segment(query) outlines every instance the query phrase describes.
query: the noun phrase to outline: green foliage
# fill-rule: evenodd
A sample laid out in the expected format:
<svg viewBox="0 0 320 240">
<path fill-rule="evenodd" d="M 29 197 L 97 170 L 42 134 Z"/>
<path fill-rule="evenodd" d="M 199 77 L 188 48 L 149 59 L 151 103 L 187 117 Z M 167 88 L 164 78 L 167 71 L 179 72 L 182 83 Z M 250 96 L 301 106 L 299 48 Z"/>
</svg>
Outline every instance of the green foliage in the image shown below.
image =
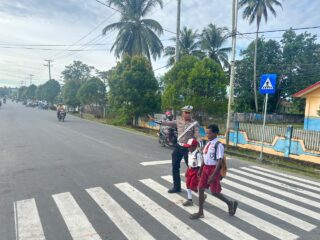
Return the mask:
<svg viewBox="0 0 320 240">
<path fill-rule="evenodd" d="M 158 83 L 153 73 L 151 65 L 147 59 L 141 56 L 129 57 L 131 56 L 125 56 L 121 62 L 113 69 L 111 76 L 108 80 L 109 87 L 110 89 L 108 97 L 112 108 L 117 110 L 118 113 L 129 122 L 136 119 L 140 116 L 152 112 L 158 112 L 160 105 L 160 97 Z"/>
<path fill-rule="evenodd" d="M 25 86 L 23 86 L 19 88 L 18 93 L 18 98 L 21 99 L 25 99 L 26 97 L 26 92 L 28 88 Z"/>
<path fill-rule="evenodd" d="M 232 48 L 228 47 L 224 47 L 228 39 L 228 29 L 225 27 L 222 28 L 212 24 L 209 24 L 208 27 L 203 29 L 201 36 L 201 48 L 205 53 L 208 57 L 212 59 L 221 65 L 221 67 L 229 68 L 228 55 Z"/>
<path fill-rule="evenodd" d="M 90 80 L 81 85 L 80 89 L 78 91 L 76 96 L 80 101 L 82 105 L 89 105 L 91 109 L 96 117 L 101 117 L 102 113 L 102 107 L 104 106 L 105 102 L 105 94 L 106 94 L 105 90 L 105 86 L 103 82 L 98 78 L 93 76 Z"/>
<path fill-rule="evenodd" d="M 59 82 L 53 79 L 47 81 L 43 86 L 41 90 L 41 94 L 44 100 L 46 100 L 50 103 L 53 104 L 53 103 L 55 99 L 58 95 L 60 92 L 60 86 Z"/>
<path fill-rule="evenodd" d="M 317 112 L 318 116 L 320 116 L 320 105 L 319 108 Z"/>
<path fill-rule="evenodd" d="M 277 0 L 240 0 L 239 4 L 240 8 L 243 7 L 245 8 L 243 12 L 243 17 L 244 19 L 248 19 L 250 24 L 252 24 L 255 20 L 257 24 L 258 27 L 260 24 L 263 17 L 267 23 L 268 15 L 268 10 L 275 16 L 276 16 L 276 12 L 273 6 L 274 5 L 282 7 L 282 4 Z"/>
<path fill-rule="evenodd" d="M 27 88 L 25 93 L 26 97 L 30 99 L 34 99 L 36 98 L 36 94 L 37 86 L 33 84 L 31 85 Z"/>
<path fill-rule="evenodd" d="M 73 64 L 71 64 L 65 67 L 65 70 L 61 73 L 63 77 L 65 83 L 72 81 L 77 82 L 81 84 L 85 82 L 90 79 L 92 75 L 91 72 L 94 68 L 85 64 L 80 61 L 74 61 Z"/>
<path fill-rule="evenodd" d="M 226 78 L 224 72 L 219 64 L 208 58 L 201 60 L 199 60 L 191 56 L 186 56 L 179 62 L 165 75 L 164 79 L 165 89 L 162 98 L 162 108 L 164 109 L 168 108 L 179 109 L 184 105 L 194 105 L 195 113 L 200 115 L 204 113 L 213 114 L 221 114 L 225 112 L 227 107 L 226 90 Z"/>
<path fill-rule="evenodd" d="M 0 87 L 0 97 L 3 97 L 8 95 L 9 93 L 9 89 L 6 87 Z"/>
<path fill-rule="evenodd" d="M 289 30 L 284 33 L 280 43 L 274 40 L 270 40 L 266 41 L 262 38 L 259 39 L 258 44 L 257 69 L 257 76 L 256 83 L 258 87 L 260 83 L 260 75 L 268 73 L 273 73 L 277 74 L 277 90 L 274 95 L 270 95 L 268 107 L 268 112 L 272 113 L 275 112 L 280 113 L 281 109 L 281 102 L 285 100 L 293 102 L 291 113 L 303 114 L 305 105 L 303 99 L 291 99 L 293 94 L 319 81 L 320 48 L 320 44 L 316 42 L 316 37 L 306 33 L 297 35 L 293 30 Z M 254 42 L 252 42 L 247 49 L 241 52 L 242 59 L 236 62 L 235 97 L 235 111 L 240 112 L 254 112 L 253 84 L 251 78 L 253 71 Z M 263 95 L 258 94 L 258 102 L 260 107 L 259 111 L 262 111 L 263 101 Z"/>
<path fill-rule="evenodd" d="M 191 30 L 193 29 L 189 29 L 185 26 L 180 32 L 179 45 L 180 54 L 180 58 L 184 56 L 189 55 L 194 56 L 200 59 L 204 58 L 206 56 L 205 55 L 200 49 L 199 35 L 196 31 Z M 172 66 L 174 64 L 175 60 L 175 47 L 171 46 L 169 46 L 165 48 L 164 52 L 164 56 L 168 56 L 169 57 L 168 62 L 168 66 Z M 176 42 L 176 38 L 174 37 L 170 39 L 175 43 Z"/>
<path fill-rule="evenodd" d="M 162 0 L 108 0 L 108 3 L 119 11 L 121 15 L 121 20 L 118 22 L 110 24 L 103 29 L 103 35 L 110 31 L 119 30 L 117 37 L 110 51 L 115 51 L 115 56 L 119 58 L 125 54 L 132 56 L 137 55 L 144 55 L 150 60 L 151 56 L 155 59 L 160 56 L 163 49 L 162 43 L 158 36 L 162 34 L 163 30 L 160 24 L 156 21 L 152 19 L 147 19 L 146 17 L 156 5 L 163 6 Z"/>
<path fill-rule="evenodd" d="M 62 96 L 63 94 L 64 103 L 70 106 L 75 108 L 76 107 L 80 105 L 80 102 L 78 98 L 77 97 L 77 93 L 80 87 L 80 83 L 75 81 L 68 81 L 64 86 Z"/>
</svg>

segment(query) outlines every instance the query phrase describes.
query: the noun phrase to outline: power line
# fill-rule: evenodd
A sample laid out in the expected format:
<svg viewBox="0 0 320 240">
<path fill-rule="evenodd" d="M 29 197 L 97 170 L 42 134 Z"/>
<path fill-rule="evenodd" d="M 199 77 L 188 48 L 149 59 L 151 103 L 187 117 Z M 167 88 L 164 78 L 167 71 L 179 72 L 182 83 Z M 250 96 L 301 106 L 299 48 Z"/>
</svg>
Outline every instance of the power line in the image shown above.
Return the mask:
<svg viewBox="0 0 320 240">
<path fill-rule="evenodd" d="M 313 27 L 308 27 L 294 28 L 284 29 L 272 30 L 260 31 L 257 33 L 269 33 L 280 32 L 284 32 L 290 30 L 295 30 L 293 31 L 302 30 L 319 29 L 320 27 L 320 26 L 311 26 Z M 255 34 L 258 32 L 247 32 L 243 33 L 237 33 L 237 35 L 248 35 Z"/>
</svg>

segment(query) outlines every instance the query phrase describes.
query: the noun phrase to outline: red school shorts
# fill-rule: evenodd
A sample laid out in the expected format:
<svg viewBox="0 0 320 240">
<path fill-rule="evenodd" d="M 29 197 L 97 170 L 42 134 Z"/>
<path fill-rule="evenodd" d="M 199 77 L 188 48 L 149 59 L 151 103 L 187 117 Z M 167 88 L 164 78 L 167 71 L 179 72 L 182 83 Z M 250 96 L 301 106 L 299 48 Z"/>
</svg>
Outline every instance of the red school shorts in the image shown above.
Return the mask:
<svg viewBox="0 0 320 240">
<path fill-rule="evenodd" d="M 198 188 L 199 180 L 198 176 L 197 176 L 199 168 L 190 168 L 190 166 L 187 170 L 185 175 L 186 179 L 186 186 L 187 188 L 192 190 L 193 191 L 198 192 Z"/>
<path fill-rule="evenodd" d="M 207 183 L 210 175 L 212 175 L 216 167 L 215 165 L 204 165 L 200 179 L 199 185 L 199 189 L 207 189 L 210 187 L 211 192 L 214 193 L 219 193 L 221 192 L 220 177 L 220 172 L 219 170 L 215 177 L 215 180 L 210 184 Z"/>
</svg>

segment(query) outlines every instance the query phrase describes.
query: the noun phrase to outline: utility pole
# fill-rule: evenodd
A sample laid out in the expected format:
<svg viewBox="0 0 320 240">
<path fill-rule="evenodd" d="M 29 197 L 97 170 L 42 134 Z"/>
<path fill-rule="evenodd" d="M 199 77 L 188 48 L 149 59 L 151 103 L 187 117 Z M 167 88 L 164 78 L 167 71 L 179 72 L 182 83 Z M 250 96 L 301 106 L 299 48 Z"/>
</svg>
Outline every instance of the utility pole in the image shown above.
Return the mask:
<svg viewBox="0 0 320 240">
<path fill-rule="evenodd" d="M 34 75 L 33 74 L 29 74 L 30 80 L 30 85 L 32 85 L 32 79 Z"/>
<path fill-rule="evenodd" d="M 51 62 L 53 62 L 53 60 L 44 60 L 49 64 L 47 64 L 43 66 L 47 66 L 49 70 L 49 80 L 51 80 Z"/>
<path fill-rule="evenodd" d="M 180 59 L 180 20 L 181 4 L 181 0 L 177 0 L 177 21 L 176 38 L 176 42 L 175 63 L 177 63 Z"/>
<path fill-rule="evenodd" d="M 237 26 L 238 5 L 238 0 L 233 0 L 232 15 L 232 48 L 231 65 L 230 82 L 229 87 L 229 91 L 228 112 L 227 120 L 226 133 L 226 144 L 228 147 L 229 143 L 229 139 L 230 127 L 231 123 L 232 109 L 234 93 L 234 88 L 235 68 L 235 64 L 236 46 Z"/>
</svg>

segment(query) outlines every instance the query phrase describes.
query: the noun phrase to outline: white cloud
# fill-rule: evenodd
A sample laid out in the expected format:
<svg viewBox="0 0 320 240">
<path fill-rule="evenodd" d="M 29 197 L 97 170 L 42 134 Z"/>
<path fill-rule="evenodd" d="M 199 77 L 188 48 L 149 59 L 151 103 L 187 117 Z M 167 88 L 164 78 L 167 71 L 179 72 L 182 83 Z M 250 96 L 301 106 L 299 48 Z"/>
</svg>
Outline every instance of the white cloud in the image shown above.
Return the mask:
<svg viewBox="0 0 320 240">
<path fill-rule="evenodd" d="M 94 66 L 100 70 L 107 70 L 115 65 L 116 59 L 110 51 L 111 45 L 114 41 L 115 33 L 104 38 L 100 37 L 103 26 L 119 20 L 118 13 L 109 19 L 113 11 L 92 0 L 0 0 L 0 43 L 39 44 L 71 44 L 82 37 L 105 19 L 106 22 L 78 44 L 84 44 L 97 37 L 92 43 L 108 43 L 109 45 L 97 47 L 93 46 L 85 48 L 96 48 L 105 49 L 105 51 L 95 51 L 75 53 L 54 51 L 48 51 L 17 49 L 1 49 L 0 62 L 0 85 L 19 86 L 20 80 L 27 80 L 29 74 L 35 74 L 34 82 L 40 84 L 48 80 L 48 70 L 43 65 L 45 59 L 54 58 L 52 73 L 56 79 L 67 64 L 71 64 L 73 60 L 80 60 L 89 65 Z M 210 23 L 231 28 L 231 8 L 232 0 L 182 0 L 181 26 L 186 26 L 200 31 Z M 277 9 L 278 15 L 276 19 L 269 13 L 268 24 L 262 23 L 261 30 L 280 29 L 286 29 L 290 27 L 299 27 L 314 26 L 319 24 L 319 16 L 317 11 L 320 7 L 320 1 L 311 1 L 292 0 L 283 2 L 283 10 Z M 164 0 L 164 10 L 155 9 L 150 16 L 160 22 L 165 29 L 174 32 L 176 28 L 176 0 Z M 255 31 L 255 26 L 242 19 L 241 10 L 239 11 L 238 30 L 242 32 L 250 32 Z M 166 31 L 162 37 L 164 46 L 175 44 L 166 40 L 175 35 Z M 238 49 L 243 49 L 249 44 L 250 40 L 239 37 L 238 42 Z M 154 68 L 160 68 L 166 64 L 167 59 L 162 58 L 153 63 Z M 282 33 L 265 34 L 266 37 L 280 37 Z M 164 73 L 167 69 L 160 69 L 156 74 Z M 310 31 L 314 33 L 320 33 L 319 29 Z M 254 38 L 254 35 L 248 37 Z"/>
</svg>

